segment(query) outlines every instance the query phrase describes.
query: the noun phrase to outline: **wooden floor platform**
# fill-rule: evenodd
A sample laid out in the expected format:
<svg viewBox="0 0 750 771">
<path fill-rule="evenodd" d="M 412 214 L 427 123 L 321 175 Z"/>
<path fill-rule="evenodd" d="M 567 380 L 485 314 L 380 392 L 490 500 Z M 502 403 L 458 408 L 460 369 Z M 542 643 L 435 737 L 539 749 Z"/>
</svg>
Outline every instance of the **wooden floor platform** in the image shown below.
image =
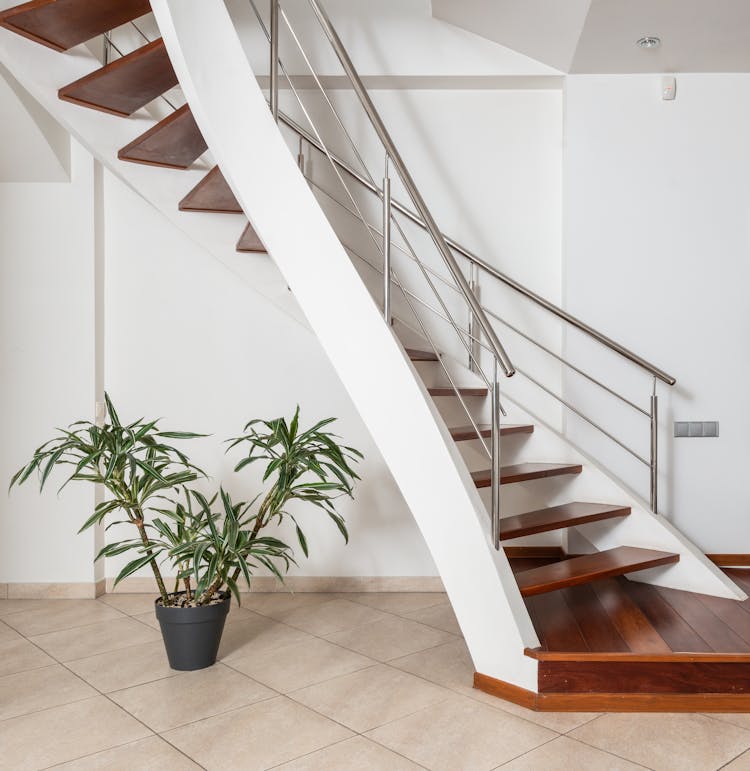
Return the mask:
<svg viewBox="0 0 750 771">
<path fill-rule="evenodd" d="M 539 711 L 750 711 L 750 600 L 741 602 L 663 588 L 615 577 L 524 599 L 542 646 L 525 654 L 539 661 L 538 694 L 477 674 L 475 687 Z M 750 568 L 726 568 L 726 574 L 750 595 Z M 551 559 L 511 559 L 515 573 L 551 563 Z"/>
</svg>

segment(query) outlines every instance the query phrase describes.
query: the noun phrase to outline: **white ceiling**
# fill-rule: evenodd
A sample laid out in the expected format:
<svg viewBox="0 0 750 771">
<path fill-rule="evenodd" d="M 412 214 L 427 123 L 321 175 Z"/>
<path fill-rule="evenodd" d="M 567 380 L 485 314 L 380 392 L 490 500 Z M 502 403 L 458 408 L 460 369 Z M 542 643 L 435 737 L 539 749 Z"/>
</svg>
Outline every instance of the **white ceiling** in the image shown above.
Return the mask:
<svg viewBox="0 0 750 771">
<path fill-rule="evenodd" d="M 433 16 L 519 51 L 564 72 L 585 73 L 701 72 L 750 72 L 750 0 L 432 0 Z M 661 37 L 662 44 L 658 49 L 642 50 L 634 42 L 645 34 Z"/>
</svg>

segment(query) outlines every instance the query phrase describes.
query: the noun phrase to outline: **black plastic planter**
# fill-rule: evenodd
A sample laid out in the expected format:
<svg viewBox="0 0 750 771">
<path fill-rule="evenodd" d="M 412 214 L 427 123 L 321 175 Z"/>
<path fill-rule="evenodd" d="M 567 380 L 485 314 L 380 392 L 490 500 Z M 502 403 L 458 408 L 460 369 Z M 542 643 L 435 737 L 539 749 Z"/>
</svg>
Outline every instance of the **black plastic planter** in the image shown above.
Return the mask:
<svg viewBox="0 0 750 771">
<path fill-rule="evenodd" d="M 209 667 L 215 663 L 231 598 L 227 593 L 221 603 L 195 607 L 164 607 L 157 598 L 155 605 L 156 615 L 159 622 L 169 662 L 171 668 L 177 670 L 195 670 Z M 179 597 L 185 593 L 179 593 L 174 597 Z"/>
</svg>

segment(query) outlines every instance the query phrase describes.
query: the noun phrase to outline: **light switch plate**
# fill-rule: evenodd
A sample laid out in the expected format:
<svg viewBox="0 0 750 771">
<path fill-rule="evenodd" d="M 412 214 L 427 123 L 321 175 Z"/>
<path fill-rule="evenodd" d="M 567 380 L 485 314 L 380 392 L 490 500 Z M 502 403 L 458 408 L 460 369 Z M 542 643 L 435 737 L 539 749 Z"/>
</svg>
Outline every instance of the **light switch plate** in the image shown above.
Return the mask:
<svg viewBox="0 0 750 771">
<path fill-rule="evenodd" d="M 674 426 L 674 436 L 678 438 L 714 438 L 719 436 L 719 421 L 675 421 Z"/>
</svg>

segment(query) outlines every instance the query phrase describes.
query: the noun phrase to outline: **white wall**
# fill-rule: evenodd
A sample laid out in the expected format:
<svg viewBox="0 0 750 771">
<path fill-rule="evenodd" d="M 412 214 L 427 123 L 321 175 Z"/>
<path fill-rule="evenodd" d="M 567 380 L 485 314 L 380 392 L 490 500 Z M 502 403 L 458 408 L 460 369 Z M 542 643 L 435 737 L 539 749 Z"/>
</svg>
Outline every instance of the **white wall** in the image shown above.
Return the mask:
<svg viewBox="0 0 750 771">
<path fill-rule="evenodd" d="M 94 160 L 73 141 L 71 148 L 71 179 L 69 183 L 0 183 L 0 423 L 4 429 L 0 449 L 0 486 L 4 491 L 12 474 L 31 457 L 34 448 L 53 435 L 53 428 L 80 418 L 93 419 L 95 396 L 95 259 Z M 94 532 L 75 535 L 94 503 L 93 489 L 72 484 L 57 498 L 55 477 L 41 497 L 33 479 L 10 495 L 0 494 L 0 582 L 91 582 L 94 578 Z"/>
<path fill-rule="evenodd" d="M 750 75 L 679 75 L 675 102 L 661 102 L 659 75 L 631 76 L 572 76 L 567 79 L 565 123 L 565 216 L 564 286 L 567 308 L 669 371 L 679 380 L 675 388 L 662 387 L 660 510 L 706 552 L 750 552 L 747 523 L 750 505 L 745 468 L 750 449 L 750 402 L 747 395 L 750 307 L 748 303 L 750 216 Z M 626 393 L 647 408 L 650 383 L 572 335 L 567 350 L 572 357 L 584 356 L 608 382 L 623 385 Z M 573 420 L 570 434 L 615 468 L 642 494 L 647 494 L 647 471 Z M 610 419 L 610 427 L 647 453 L 648 421 L 594 399 L 593 408 Z M 720 420 L 719 439 L 672 439 L 673 420 Z M 579 381 L 568 385 L 574 398 L 584 392 Z"/>
<path fill-rule="evenodd" d="M 350 528 L 350 545 L 346 547 L 334 524 L 308 508 L 299 508 L 312 555 L 290 574 L 334 576 L 435 576 L 435 567 L 409 511 L 362 422 L 313 334 L 240 282 L 233 273 L 208 256 L 110 173 L 105 177 L 106 289 L 106 387 L 125 417 L 164 416 L 164 426 L 213 434 L 189 445 L 191 457 L 211 475 L 212 481 L 202 485 L 207 491 L 223 483 L 236 499 L 250 500 L 261 490 L 257 474 L 250 470 L 235 475 L 231 468 L 241 455 L 238 451 L 226 457 L 223 439 L 240 434 L 245 423 L 252 418 L 290 417 L 299 402 L 304 426 L 330 415 L 341 419 L 332 429 L 367 456 L 358 469 L 363 481 L 357 485 L 355 501 L 343 501 L 341 507 Z M 121 561 L 108 561 L 107 576 L 114 576 Z M 282 535 L 295 543 L 292 529 Z"/>
</svg>

